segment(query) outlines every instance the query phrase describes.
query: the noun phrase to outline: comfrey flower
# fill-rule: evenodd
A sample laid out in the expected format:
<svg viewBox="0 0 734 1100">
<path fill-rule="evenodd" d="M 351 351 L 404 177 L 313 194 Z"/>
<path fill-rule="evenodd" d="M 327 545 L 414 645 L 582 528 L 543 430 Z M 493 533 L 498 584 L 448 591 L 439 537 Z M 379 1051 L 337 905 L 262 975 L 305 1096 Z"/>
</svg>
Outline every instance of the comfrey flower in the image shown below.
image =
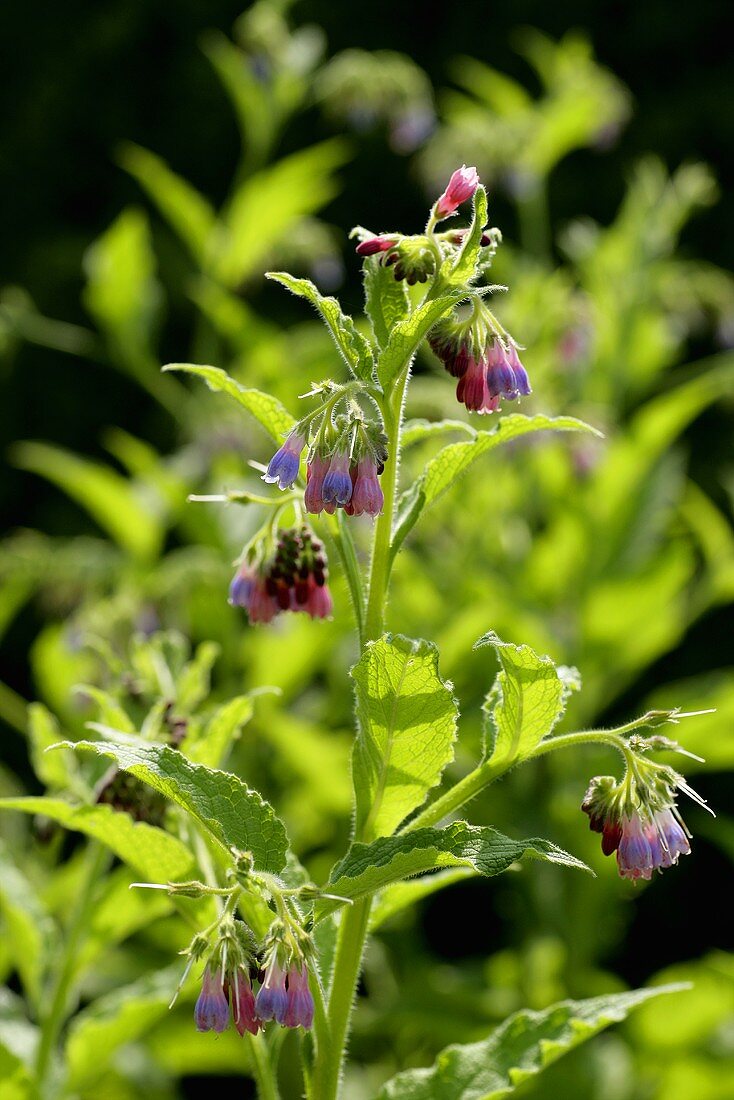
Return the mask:
<svg viewBox="0 0 734 1100">
<path fill-rule="evenodd" d="M 363 456 L 351 470 L 353 485 L 351 499 L 345 507 L 347 514 L 359 516 L 365 513 L 373 517 L 379 515 L 384 505 L 384 495 L 378 480 L 377 469 L 377 464 L 372 456 Z"/>
<path fill-rule="evenodd" d="M 332 613 L 332 602 L 327 583 L 328 567 L 324 546 L 306 523 L 300 527 L 280 531 L 274 554 L 254 567 L 245 562 L 238 571 L 230 587 L 229 603 L 246 609 L 251 623 L 268 623 L 279 613 L 287 611 L 304 611 L 312 618 L 326 618 Z"/>
<path fill-rule="evenodd" d="M 285 1024 L 288 1005 L 288 998 L 286 988 L 286 973 L 278 961 L 277 954 L 274 954 L 265 971 L 262 985 L 255 999 L 255 1008 L 258 1018 L 263 1021 L 274 1020 L 281 1024 Z"/>
<path fill-rule="evenodd" d="M 289 1027 L 295 1027 L 300 1026 L 307 1030 L 312 1026 L 314 1011 L 314 1002 L 309 986 L 308 968 L 304 962 L 291 964 L 287 973 L 287 1000 L 284 1018 L 282 1022 Z"/>
<path fill-rule="evenodd" d="M 429 345 L 451 375 L 459 379 L 456 392 L 457 398 L 470 411 L 486 414 L 499 410 L 501 399 L 512 400 L 531 394 L 531 388 L 527 372 L 520 360 L 515 343 L 501 328 L 482 301 L 473 301 L 471 314 L 464 320 L 452 316 L 439 323 L 429 335 Z"/>
<path fill-rule="evenodd" d="M 328 471 L 323 480 L 321 495 L 324 509 L 332 514 L 337 506 L 343 507 L 350 501 L 352 493 L 352 482 L 350 474 L 350 459 L 348 453 L 344 450 L 336 450 L 332 456 Z"/>
<path fill-rule="evenodd" d="M 445 190 L 435 204 L 435 215 L 438 221 L 455 213 L 461 203 L 472 197 L 479 183 L 479 178 L 476 168 L 464 166 L 454 171 Z"/>
<path fill-rule="evenodd" d="M 249 976 L 242 968 L 238 968 L 234 978 L 230 980 L 229 990 L 232 1007 L 232 1014 L 236 1030 L 242 1037 L 246 1032 L 256 1035 L 263 1025 L 256 1013 L 255 1004 L 255 998 Z"/>
<path fill-rule="evenodd" d="M 675 791 L 682 790 L 707 810 L 706 803 L 688 786 L 684 779 L 671 769 L 635 756 L 635 775 L 629 772 L 620 783 L 610 776 L 596 777 L 591 781 L 581 809 L 588 814 L 591 829 L 602 834 L 602 851 L 606 856 L 615 852 L 620 876 L 635 881 L 639 879 L 651 880 L 653 871 L 669 868 L 678 862 L 679 857 L 690 853 L 690 835 L 675 804 Z"/>
<path fill-rule="evenodd" d="M 229 1005 L 224 986 L 223 975 L 221 968 L 215 970 L 211 965 L 207 965 L 203 976 L 202 989 L 196 1002 L 194 1013 L 197 1030 L 202 1032 L 212 1030 L 218 1033 L 225 1031 L 229 1026 Z"/>
<path fill-rule="evenodd" d="M 307 484 L 304 496 L 304 503 L 307 512 L 311 514 L 320 514 L 325 508 L 322 492 L 324 479 L 330 467 L 330 457 L 316 453 L 309 461 L 307 468 Z"/>
<path fill-rule="evenodd" d="M 303 431 L 296 427 L 288 436 L 284 443 L 270 460 L 266 473 L 262 475 L 262 480 L 268 483 L 278 483 L 280 489 L 285 490 L 291 487 L 297 478 L 299 469 L 300 457 L 306 443 L 306 437 Z"/>
</svg>

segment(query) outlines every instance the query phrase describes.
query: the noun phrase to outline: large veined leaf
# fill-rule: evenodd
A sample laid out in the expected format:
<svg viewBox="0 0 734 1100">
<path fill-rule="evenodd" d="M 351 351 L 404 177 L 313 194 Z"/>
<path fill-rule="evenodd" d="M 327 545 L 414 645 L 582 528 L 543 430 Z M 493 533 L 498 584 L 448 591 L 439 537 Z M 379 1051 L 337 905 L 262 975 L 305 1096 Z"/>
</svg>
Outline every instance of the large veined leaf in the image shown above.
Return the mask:
<svg viewBox="0 0 734 1100">
<path fill-rule="evenodd" d="M 476 643 L 475 648 L 490 645 L 494 648 L 502 667 L 485 703 L 485 752 L 494 762 L 506 764 L 524 759 L 553 728 L 563 712 L 565 704 L 564 683 L 550 657 L 537 655 L 527 644 L 519 646 L 504 642 L 490 631 Z"/>
<path fill-rule="evenodd" d="M 374 372 L 374 361 L 369 343 L 357 330 L 351 317 L 344 314 L 335 297 L 324 297 L 310 280 L 296 278 L 284 272 L 269 272 L 266 277 L 279 283 L 294 294 L 309 301 L 319 313 L 330 332 L 345 362 L 355 377 L 368 382 L 373 380 Z"/>
<path fill-rule="evenodd" d="M 192 876 L 195 859 L 183 843 L 163 830 L 143 822 L 136 822 L 127 814 L 105 804 L 76 806 L 62 800 L 32 796 L 0 799 L 0 810 L 17 810 L 25 813 L 45 816 L 71 830 L 81 832 L 100 841 L 143 877 L 158 882 L 185 879 Z"/>
<path fill-rule="evenodd" d="M 75 1088 L 87 1088 L 106 1073 L 111 1055 L 121 1046 L 146 1035 L 152 1026 L 167 1013 L 169 1004 L 181 976 L 183 965 L 176 965 L 164 970 L 153 971 L 130 985 L 117 989 L 95 1001 L 76 1015 L 69 1029 L 66 1051 L 70 1085 Z"/>
<path fill-rule="evenodd" d="M 410 300 L 405 280 L 396 280 L 392 268 L 384 266 L 381 256 L 366 257 L 364 265 L 365 310 L 371 324 L 374 337 L 380 350 L 386 347 L 393 329 L 397 323 L 403 320 L 410 310 Z"/>
<path fill-rule="evenodd" d="M 274 397 L 256 389 L 244 387 L 220 368 L 204 365 L 176 363 L 164 366 L 163 371 L 180 371 L 202 377 L 211 390 L 228 394 L 252 415 L 276 442 L 281 443 L 284 437 L 294 426 L 295 420 L 282 404 Z"/>
<path fill-rule="evenodd" d="M 412 640 L 400 635 L 386 635 L 367 646 L 352 673 L 355 684 L 359 730 L 353 753 L 353 767 L 356 795 L 356 833 L 365 840 L 393 832 L 405 817 L 423 802 L 430 789 L 440 781 L 443 770 L 453 757 L 458 708 L 449 685 L 440 678 L 438 671 L 438 653 L 436 647 L 424 640 Z"/>
<path fill-rule="evenodd" d="M 22 442 L 13 447 L 13 458 L 16 465 L 40 475 L 53 483 L 84 508 L 89 514 L 113 539 L 120 546 L 139 559 L 148 561 L 159 552 L 164 530 L 162 518 L 151 509 L 150 501 L 138 496 L 132 483 L 109 467 L 74 454 L 61 448 L 39 442 Z"/>
<path fill-rule="evenodd" d="M 503 417 L 493 429 L 476 432 L 471 440 L 452 443 L 443 448 L 435 457 L 428 462 L 422 474 L 401 499 L 399 513 L 393 540 L 393 555 L 416 522 L 423 510 L 433 504 L 461 478 L 478 458 L 502 444 L 524 435 L 544 430 L 589 432 L 599 434 L 594 428 L 573 417 L 563 416 L 555 418 L 540 414 L 530 417 L 520 414 L 511 414 Z"/>
<path fill-rule="evenodd" d="M 124 145 L 119 158 L 122 165 L 143 187 L 200 264 L 204 266 L 217 224 L 216 213 L 207 200 L 187 181 L 172 171 L 162 158 L 140 146 L 130 143 Z"/>
<path fill-rule="evenodd" d="M 539 1012 L 525 1010 L 512 1015 L 486 1039 L 471 1044 L 450 1046 L 440 1053 L 433 1067 L 400 1072 L 380 1090 L 377 1100 L 497 1100 L 510 1094 L 525 1081 L 537 1074 L 564 1054 L 612 1024 L 621 1021 L 638 1005 L 655 997 L 685 989 L 685 985 L 670 985 L 608 995 L 580 1001 L 564 1001 Z"/>
<path fill-rule="evenodd" d="M 586 865 L 549 841 L 539 838 L 514 840 L 492 828 L 472 826 L 463 821 L 456 821 L 444 829 L 430 828 L 416 829 L 399 835 L 380 837 L 368 844 L 354 843 L 345 856 L 333 869 L 329 881 L 329 892 L 342 898 L 357 899 L 373 893 L 391 884 L 418 874 L 449 867 L 467 867 L 484 876 L 494 876 L 501 873 L 517 861 L 525 857 L 540 859 L 564 866 L 589 871 Z M 334 905 L 324 903 L 320 915 L 329 911 Z"/>
<path fill-rule="evenodd" d="M 115 741 L 63 743 L 79 751 L 89 751 L 112 758 L 119 768 L 129 772 L 183 808 L 228 851 L 232 847 L 251 853 L 257 867 L 265 871 L 279 872 L 285 864 L 288 844 L 285 828 L 269 804 L 255 791 L 249 788 L 234 774 L 212 769 L 189 760 L 180 752 L 165 745 L 142 743 L 105 727 L 101 732 Z"/>
</svg>

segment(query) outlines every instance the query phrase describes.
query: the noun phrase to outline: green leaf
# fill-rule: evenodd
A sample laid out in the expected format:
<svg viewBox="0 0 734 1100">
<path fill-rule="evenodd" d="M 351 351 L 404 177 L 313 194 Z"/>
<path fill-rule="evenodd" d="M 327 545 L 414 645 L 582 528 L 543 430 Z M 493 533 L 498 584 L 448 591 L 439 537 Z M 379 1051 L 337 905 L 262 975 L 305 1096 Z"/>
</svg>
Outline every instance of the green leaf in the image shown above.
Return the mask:
<svg viewBox="0 0 734 1100">
<path fill-rule="evenodd" d="M 545 430 L 590 432 L 598 435 L 597 430 L 576 418 L 564 416 L 555 418 L 540 414 L 530 417 L 520 414 L 511 414 L 503 417 L 493 429 L 477 431 L 471 440 L 449 444 L 428 462 L 421 476 L 401 498 L 399 514 L 393 538 L 392 552 L 393 556 L 417 521 L 423 510 L 433 504 L 461 478 L 478 458 L 502 444 L 523 435 Z"/>
<path fill-rule="evenodd" d="M 440 319 L 466 296 L 465 288 L 453 289 L 425 301 L 408 315 L 394 324 L 386 344 L 379 357 L 377 367 L 377 378 L 387 394 L 404 369 L 412 360 L 421 342 Z"/>
<path fill-rule="evenodd" d="M 424 419 L 414 419 L 404 422 L 401 434 L 401 445 L 402 449 L 429 438 L 451 432 L 459 432 L 475 438 L 476 430 L 469 424 L 464 421 L 452 419 L 445 419 L 438 421 L 431 421 Z"/>
<path fill-rule="evenodd" d="M 277 873 L 284 866 L 288 844 L 285 828 L 269 804 L 255 791 L 250 789 L 235 775 L 192 762 L 175 749 L 159 744 L 142 744 L 106 727 L 99 731 L 115 741 L 64 743 L 77 750 L 94 752 L 112 758 L 121 769 L 129 772 L 186 810 L 229 852 L 230 847 L 252 853 L 257 868 Z"/>
<path fill-rule="evenodd" d="M 241 729 L 252 717 L 254 709 L 253 698 L 247 694 L 233 698 L 219 708 L 210 720 L 204 732 L 189 744 L 188 738 L 182 746 L 182 750 L 191 760 L 209 767 L 218 768 L 225 758 L 233 742 L 239 734 Z"/>
<path fill-rule="evenodd" d="M 4 935 L 8 940 L 14 963 L 22 980 L 23 986 L 32 1004 L 37 1007 L 42 990 L 42 984 L 47 965 L 57 943 L 57 930 L 53 921 L 46 911 L 34 888 L 12 858 L 5 844 L 0 839 L 0 912 L 4 919 Z"/>
<path fill-rule="evenodd" d="M 287 433 L 292 429 L 296 422 L 292 416 L 276 398 L 259 390 L 244 387 L 220 368 L 211 366 L 177 363 L 164 366 L 163 371 L 181 371 L 201 377 L 212 391 L 225 393 L 232 397 L 256 419 L 274 440 L 280 444 Z"/>
<path fill-rule="evenodd" d="M 149 345 L 153 327 L 160 306 L 161 292 L 155 276 L 155 258 L 147 218 L 141 210 L 127 208 L 88 250 L 84 260 L 87 282 L 84 294 L 84 303 L 101 327 L 125 345 L 125 351 L 136 351 Z"/>
<path fill-rule="evenodd" d="M 130 143 L 123 146 L 119 159 L 121 164 L 142 186 L 199 263 L 204 266 L 217 226 L 216 213 L 207 200 L 187 181 L 172 171 L 162 158 L 140 146 Z"/>
<path fill-rule="evenodd" d="M 352 318 L 344 314 L 336 298 L 322 296 L 314 284 L 309 279 L 300 279 L 283 272 L 267 272 L 267 278 L 279 283 L 296 295 L 307 299 L 319 313 L 330 332 L 345 362 L 356 378 L 369 382 L 374 380 L 374 361 L 369 343 L 356 329 Z"/>
<path fill-rule="evenodd" d="M 75 767 L 75 762 L 72 754 L 47 754 L 45 750 L 62 739 L 59 726 L 53 714 L 42 703 L 31 703 L 28 708 L 28 734 L 31 762 L 36 775 L 47 788 L 68 788 L 71 774 Z"/>
<path fill-rule="evenodd" d="M 352 673 L 355 684 L 359 732 L 353 752 L 353 770 L 356 795 L 356 823 L 358 835 L 368 839 L 390 833 L 415 809 L 422 804 L 431 788 L 439 782 L 444 768 L 453 758 L 458 708 L 449 685 L 438 674 L 438 652 L 435 646 L 425 641 L 388 634 L 367 645 Z"/>
<path fill-rule="evenodd" d="M 411 876 L 450 867 L 467 867 L 484 876 L 496 876 L 524 857 L 536 858 L 564 866 L 589 871 L 587 866 L 549 841 L 539 838 L 514 840 L 490 827 L 475 827 L 463 821 L 456 821 L 444 829 L 430 828 L 417 829 L 398 835 L 381 837 L 369 843 L 354 843 L 345 856 L 331 872 L 328 891 L 343 898 L 358 899 Z M 325 903 L 320 915 L 331 910 L 336 903 Z"/>
<path fill-rule="evenodd" d="M 12 452 L 14 463 L 21 468 L 34 472 L 56 485 L 83 508 L 116 543 L 140 561 L 149 561 L 159 553 L 164 531 L 160 516 L 151 509 L 150 501 L 138 496 L 132 483 L 109 467 L 74 454 L 61 448 L 40 442 L 25 442 L 14 445 Z"/>
<path fill-rule="evenodd" d="M 431 874 L 427 874 L 415 879 L 390 885 L 380 893 L 370 913 L 370 930 L 375 931 L 393 916 L 428 896 L 467 878 L 472 878 L 477 874 L 472 867 L 458 867 Z"/>
<path fill-rule="evenodd" d="M 468 1045 L 452 1045 L 445 1049 L 431 1068 L 409 1070 L 398 1074 L 380 1090 L 377 1100 L 500 1100 L 573 1048 L 592 1037 L 609 1025 L 621 1021 L 638 1005 L 662 994 L 677 992 L 686 988 L 680 984 L 602 996 L 580 1001 L 562 1001 L 540 1012 L 524 1010 L 511 1016 L 486 1039 Z"/>
<path fill-rule="evenodd" d="M 297 222 L 321 208 L 338 193 L 339 187 L 333 171 L 348 160 L 348 148 L 344 142 L 334 139 L 295 153 L 250 176 L 239 186 L 222 218 L 226 228 L 214 266 L 215 275 L 229 287 L 237 287 L 247 277 L 261 270 L 269 254 Z"/>
<path fill-rule="evenodd" d="M 95 1001 L 76 1015 L 69 1029 L 66 1051 L 71 1088 L 86 1088 L 106 1074 L 111 1056 L 120 1046 L 146 1035 L 152 1026 L 167 1013 L 169 1004 L 184 969 L 178 964 L 166 969 L 154 971 L 127 986 L 117 989 Z"/>
<path fill-rule="evenodd" d="M 507 764 L 525 759 L 541 740 L 550 733 L 565 709 L 566 693 L 565 685 L 550 657 L 537 655 L 527 644 L 519 646 L 504 642 L 493 632 L 488 632 L 475 645 L 475 649 L 489 644 L 494 647 L 501 666 L 501 670 L 485 702 L 485 754 L 495 762 Z"/>
<path fill-rule="evenodd" d="M 453 263 L 450 273 L 450 280 L 452 284 L 466 284 L 476 277 L 480 254 L 482 233 L 487 223 L 488 210 L 487 205 L 487 197 L 485 188 L 480 184 L 477 188 L 473 197 L 473 216 L 471 225 L 460 250 Z"/>
<path fill-rule="evenodd" d="M 176 705 L 188 713 L 192 713 L 208 697 L 211 686 L 211 671 L 220 654 L 221 648 L 217 642 L 205 641 L 198 646 L 194 658 L 186 664 L 176 680 Z"/>
<path fill-rule="evenodd" d="M 387 346 L 391 334 L 396 324 L 404 319 L 410 310 L 410 298 L 405 280 L 396 280 L 393 271 L 382 263 L 380 257 L 374 256 L 366 259 L 364 266 L 365 311 L 370 321 L 377 346 L 382 349 Z"/>
<path fill-rule="evenodd" d="M 102 842 L 139 874 L 149 880 L 161 882 L 190 878 L 194 869 L 194 859 L 190 851 L 180 840 L 161 829 L 143 822 L 136 822 L 127 814 L 108 805 L 73 805 L 60 799 L 28 796 L 0 799 L 0 810 L 17 810 L 25 813 L 42 815 L 56 821 L 68 829 L 81 832 Z M 76 747 L 74 743 L 64 742 L 65 746 Z"/>
</svg>

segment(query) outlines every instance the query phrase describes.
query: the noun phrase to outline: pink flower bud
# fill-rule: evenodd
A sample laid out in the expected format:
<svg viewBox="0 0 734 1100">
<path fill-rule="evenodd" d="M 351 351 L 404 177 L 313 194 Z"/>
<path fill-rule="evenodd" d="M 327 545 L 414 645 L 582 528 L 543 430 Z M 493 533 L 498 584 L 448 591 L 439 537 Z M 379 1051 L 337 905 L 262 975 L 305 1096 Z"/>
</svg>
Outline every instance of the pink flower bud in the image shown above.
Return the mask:
<svg viewBox="0 0 734 1100">
<path fill-rule="evenodd" d="M 479 178 L 476 168 L 464 165 L 453 173 L 444 192 L 437 201 L 435 208 L 436 217 L 440 220 L 454 213 L 460 204 L 472 197 L 479 183 Z"/>
<path fill-rule="evenodd" d="M 356 250 L 357 254 L 364 257 L 374 255 L 380 252 L 386 252 L 397 244 L 397 238 L 384 235 L 378 235 L 366 239 L 362 241 L 357 245 Z"/>
</svg>

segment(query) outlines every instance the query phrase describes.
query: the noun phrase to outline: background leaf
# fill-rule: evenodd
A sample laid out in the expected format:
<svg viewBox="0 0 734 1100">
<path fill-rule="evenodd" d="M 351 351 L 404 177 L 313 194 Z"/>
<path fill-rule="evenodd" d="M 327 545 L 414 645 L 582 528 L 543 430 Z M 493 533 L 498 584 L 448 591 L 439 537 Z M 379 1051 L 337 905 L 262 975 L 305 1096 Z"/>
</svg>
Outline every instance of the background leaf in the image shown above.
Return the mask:
<svg viewBox="0 0 734 1100">
<path fill-rule="evenodd" d="M 603 996 L 581 1001 L 564 1001 L 540 1012 L 522 1011 L 510 1017 L 485 1040 L 469 1045 L 446 1047 L 432 1068 L 406 1071 L 397 1075 L 380 1090 L 377 1100 L 500 1100 L 568 1051 L 613 1023 L 621 1021 L 638 1005 L 654 997 L 683 990 L 686 986 L 670 985 L 661 987 Z"/>
</svg>

